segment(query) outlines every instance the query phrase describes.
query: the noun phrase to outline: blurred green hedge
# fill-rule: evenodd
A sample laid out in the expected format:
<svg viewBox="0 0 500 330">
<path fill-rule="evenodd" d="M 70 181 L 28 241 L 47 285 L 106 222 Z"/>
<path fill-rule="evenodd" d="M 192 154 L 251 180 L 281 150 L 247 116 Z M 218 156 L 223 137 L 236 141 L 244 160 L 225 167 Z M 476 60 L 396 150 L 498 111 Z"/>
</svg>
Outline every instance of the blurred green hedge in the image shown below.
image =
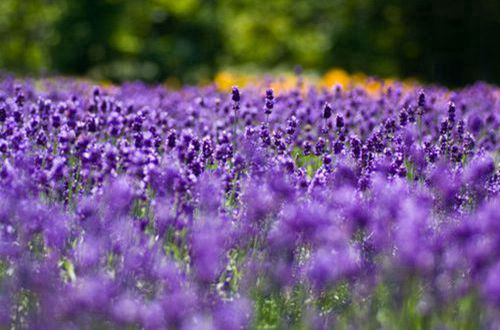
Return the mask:
<svg viewBox="0 0 500 330">
<path fill-rule="evenodd" d="M 0 0 L 0 67 L 5 70 L 30 75 L 51 74 L 87 75 L 94 78 L 118 81 L 136 79 L 159 81 L 174 77 L 182 82 L 196 82 L 211 79 L 218 70 L 227 67 L 258 67 L 264 69 L 291 69 L 295 64 L 322 72 L 332 67 L 342 67 L 350 72 L 359 71 L 384 77 L 414 77 L 426 81 L 457 85 L 465 84 L 480 79 L 498 83 L 500 78 L 499 45 L 496 31 L 500 26 L 500 1 L 496 0 L 400 0 L 275 0 L 269 1 L 241 0 Z"/>
</svg>

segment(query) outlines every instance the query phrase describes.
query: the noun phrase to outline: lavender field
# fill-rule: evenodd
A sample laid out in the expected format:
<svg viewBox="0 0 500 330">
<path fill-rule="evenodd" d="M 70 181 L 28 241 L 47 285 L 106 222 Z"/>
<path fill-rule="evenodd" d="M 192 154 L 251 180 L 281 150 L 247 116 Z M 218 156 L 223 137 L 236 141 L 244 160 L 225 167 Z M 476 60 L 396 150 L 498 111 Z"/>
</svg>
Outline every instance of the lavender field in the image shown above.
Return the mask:
<svg viewBox="0 0 500 330">
<path fill-rule="evenodd" d="M 71 79 L 38 80 L 3 78 L 0 86 L 0 329 L 496 329 L 500 329 L 500 177 L 499 162 L 500 88 L 480 82 L 457 91 L 438 86 L 386 84 L 375 90 L 361 86 L 321 86 L 304 84 L 300 79 L 294 87 L 274 91 L 265 81 L 239 88 L 185 87 L 176 90 L 133 82 L 112 86 Z"/>
</svg>

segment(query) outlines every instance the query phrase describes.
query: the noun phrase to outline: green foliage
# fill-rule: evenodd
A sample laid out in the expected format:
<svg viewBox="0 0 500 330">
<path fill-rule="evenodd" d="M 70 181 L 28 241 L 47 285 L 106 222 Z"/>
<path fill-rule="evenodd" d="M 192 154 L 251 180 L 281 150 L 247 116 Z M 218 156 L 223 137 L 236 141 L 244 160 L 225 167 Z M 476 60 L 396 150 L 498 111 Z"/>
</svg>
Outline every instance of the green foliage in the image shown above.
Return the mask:
<svg viewBox="0 0 500 330">
<path fill-rule="evenodd" d="M 321 157 L 317 156 L 312 153 L 306 156 L 301 148 L 297 148 L 292 151 L 292 156 L 295 161 L 297 167 L 305 169 L 307 174 L 310 179 L 315 175 L 317 171 L 322 165 L 322 161 Z"/>
<path fill-rule="evenodd" d="M 476 3 L 466 1 L 396 0 L 284 0 L 268 1 L 244 0 L 38 0 L 1 0 L 0 5 L 0 65 L 3 69 L 28 74 L 56 73 L 76 75 L 87 75 L 100 79 L 123 80 L 138 79 L 154 81 L 175 77 L 184 82 L 197 82 L 212 78 L 216 71 L 224 67 L 239 67 L 271 69 L 277 67 L 288 69 L 297 64 L 309 69 L 324 71 L 332 67 L 342 67 L 352 72 L 359 71 L 384 76 L 409 76 L 458 85 L 476 79 L 487 79 L 497 83 L 500 76 L 499 67 L 496 63 L 499 49 L 493 30 L 499 24 L 500 6 L 496 0 L 486 0 Z"/>
</svg>

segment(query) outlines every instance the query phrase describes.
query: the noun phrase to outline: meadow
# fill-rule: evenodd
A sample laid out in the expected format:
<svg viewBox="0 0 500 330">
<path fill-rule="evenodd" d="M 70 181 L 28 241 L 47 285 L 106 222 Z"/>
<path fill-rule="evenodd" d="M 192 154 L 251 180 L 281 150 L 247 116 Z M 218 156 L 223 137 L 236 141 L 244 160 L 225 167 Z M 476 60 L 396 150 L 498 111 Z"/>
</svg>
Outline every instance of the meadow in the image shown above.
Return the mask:
<svg viewBox="0 0 500 330">
<path fill-rule="evenodd" d="M 0 329 L 487 329 L 500 329 L 500 197 L 499 142 L 500 88 L 482 82 L 460 89 L 397 82 L 309 84 L 300 77 L 286 86 L 260 79 L 244 86 L 187 86 L 177 89 L 137 82 L 114 85 L 64 78 L 30 80 L 4 76 L 0 82 Z"/>
</svg>

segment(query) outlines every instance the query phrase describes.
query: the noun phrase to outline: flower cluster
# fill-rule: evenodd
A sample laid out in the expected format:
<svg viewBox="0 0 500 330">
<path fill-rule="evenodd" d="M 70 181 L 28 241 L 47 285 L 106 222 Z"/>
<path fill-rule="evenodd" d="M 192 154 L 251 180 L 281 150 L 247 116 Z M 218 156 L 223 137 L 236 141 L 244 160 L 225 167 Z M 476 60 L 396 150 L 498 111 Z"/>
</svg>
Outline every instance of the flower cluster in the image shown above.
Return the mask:
<svg viewBox="0 0 500 330">
<path fill-rule="evenodd" d="M 500 109 L 498 88 L 480 83 L 456 92 L 439 87 L 404 88 L 396 83 L 369 94 L 361 86 L 349 89 L 299 86 L 281 93 L 258 86 L 220 92 L 214 87 L 186 87 L 178 91 L 134 83 L 108 87 L 94 87 L 86 82 L 57 79 L 37 82 L 7 78 L 0 81 L 0 327 L 50 329 L 99 328 L 240 329 L 265 327 L 326 329 L 335 326 L 386 328 L 500 327 L 500 283 L 499 144 L 497 140 Z"/>
</svg>

